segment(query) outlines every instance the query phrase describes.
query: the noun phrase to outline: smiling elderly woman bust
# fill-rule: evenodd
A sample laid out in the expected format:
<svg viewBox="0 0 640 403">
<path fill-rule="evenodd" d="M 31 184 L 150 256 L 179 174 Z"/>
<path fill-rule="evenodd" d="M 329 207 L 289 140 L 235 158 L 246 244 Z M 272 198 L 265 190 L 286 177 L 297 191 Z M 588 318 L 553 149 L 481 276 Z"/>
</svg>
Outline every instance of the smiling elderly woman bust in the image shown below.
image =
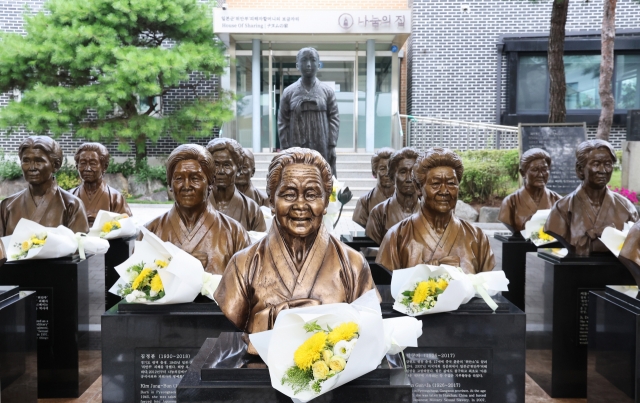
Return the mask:
<svg viewBox="0 0 640 403">
<path fill-rule="evenodd" d="M 62 150 L 57 142 L 48 136 L 32 136 L 25 139 L 20 145 L 18 153 L 24 177 L 28 184 L 28 188 L 4 199 L 0 204 L 0 236 L 12 235 L 16 226 L 21 218 L 25 218 L 47 227 L 55 227 L 62 225 L 76 232 L 88 232 L 89 228 L 84 205 L 80 199 L 59 187 L 56 183 L 54 175 L 62 166 L 63 156 Z"/>
<path fill-rule="evenodd" d="M 174 244 L 201 261 L 206 271 L 215 274 L 221 274 L 234 253 L 250 245 L 248 234 L 238 222 L 216 211 L 209 202 L 209 198 L 215 178 L 214 162 L 211 154 L 203 147 L 192 143 L 176 147 L 167 160 L 167 182 L 175 194 L 175 203 L 169 211 L 144 226 L 163 240 Z"/>
<path fill-rule="evenodd" d="M 546 151 L 539 148 L 532 148 L 521 155 L 519 171 L 524 180 L 524 186 L 504 199 L 501 206 L 498 218 L 515 236 L 521 236 L 520 231 L 524 230 L 525 225 L 538 210 L 550 209 L 561 196 L 555 192 L 546 188 L 550 173 L 551 163 L 551 157 Z"/>
<path fill-rule="evenodd" d="M 345 245 L 327 231 L 321 220 L 326 211 L 332 188 L 331 170 L 327 163 L 317 151 L 301 148 L 290 148 L 276 156 L 270 164 L 267 180 L 267 190 L 275 220 L 267 236 L 257 243 L 233 256 L 223 275 L 221 282 L 215 294 L 215 298 L 224 314 L 239 328 L 249 334 L 271 329 L 279 312 L 289 308 L 341 302 L 350 303 L 369 290 L 375 287 L 368 264 L 361 254 Z"/>
<path fill-rule="evenodd" d="M 467 273 L 473 274 L 485 271 L 491 271 L 495 265 L 495 259 L 487 237 L 480 229 L 454 215 L 454 211 L 458 196 L 458 187 L 464 170 L 462 160 L 452 150 L 436 147 L 426 151 L 416 162 L 413 174 L 417 185 L 421 188 L 423 199 L 422 205 L 419 211 L 390 229 L 381 244 L 376 261 L 391 270 L 413 267 L 423 263 L 434 265 L 446 264 L 460 267 Z"/>
<path fill-rule="evenodd" d="M 613 148 L 608 142 L 601 140 L 589 140 L 580 144 L 576 151 L 576 173 L 582 184 L 573 192 L 558 201 L 552 209 L 544 227 L 544 231 L 550 234 L 563 244 L 570 252 L 579 256 L 588 256 L 593 252 L 607 252 L 608 250 L 599 239 L 604 229 L 609 226 L 622 230 L 626 222 L 638 220 L 638 212 L 630 201 L 622 195 L 610 191 L 607 187 L 613 171 L 613 166 L 617 159 Z"/>
</svg>

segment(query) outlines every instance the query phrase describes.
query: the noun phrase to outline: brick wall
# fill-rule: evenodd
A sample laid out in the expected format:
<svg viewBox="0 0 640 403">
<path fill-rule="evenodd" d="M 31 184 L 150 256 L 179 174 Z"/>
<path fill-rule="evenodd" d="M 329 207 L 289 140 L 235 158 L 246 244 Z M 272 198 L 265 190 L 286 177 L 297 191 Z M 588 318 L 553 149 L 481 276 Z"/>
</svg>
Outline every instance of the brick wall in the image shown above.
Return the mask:
<svg viewBox="0 0 640 403">
<path fill-rule="evenodd" d="M 488 123 L 496 123 L 496 85 L 500 85 L 502 96 L 502 110 L 506 106 L 506 58 L 502 59 L 502 83 L 497 83 L 497 56 L 496 45 L 501 34 L 520 33 L 548 33 L 552 0 L 542 0 L 535 2 L 523 0 L 484 0 L 480 2 L 470 2 L 466 0 L 443 1 L 417 0 L 413 2 L 413 24 L 407 61 L 409 71 L 407 108 L 410 114 L 420 116 Z M 434 145 L 442 145 L 457 149 L 478 148 L 496 142 L 491 133 L 458 129 L 445 129 L 417 124 L 412 129 L 412 145 L 422 149 Z M 571 1 L 568 14 L 567 31 L 599 30 L 602 22 L 603 0 Z M 640 29 L 640 4 L 632 0 L 617 0 L 616 29 Z M 612 127 L 611 141 L 618 149 L 625 132 L 625 127 Z M 517 147 L 516 136 L 503 136 L 502 147 Z M 588 126 L 588 137 L 594 137 L 596 128 Z M 466 14 L 461 11 L 462 4 L 468 4 L 471 8 Z"/>
<path fill-rule="evenodd" d="M 348 9 L 352 10 L 365 9 L 407 9 L 409 2 L 408 0 L 350 0 L 346 1 L 342 0 L 316 0 L 312 1 L 288 0 L 225 0 L 229 9 L 246 9 L 250 8 L 261 9 Z M 220 3 L 224 0 L 219 0 Z"/>
</svg>

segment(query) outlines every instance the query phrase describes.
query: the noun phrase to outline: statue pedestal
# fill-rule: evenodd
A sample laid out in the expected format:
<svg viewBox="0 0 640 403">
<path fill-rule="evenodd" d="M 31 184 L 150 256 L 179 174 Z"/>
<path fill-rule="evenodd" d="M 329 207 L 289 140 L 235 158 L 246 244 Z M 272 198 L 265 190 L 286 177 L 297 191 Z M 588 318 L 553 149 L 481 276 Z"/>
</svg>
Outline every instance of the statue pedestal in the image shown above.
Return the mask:
<svg viewBox="0 0 640 403">
<path fill-rule="evenodd" d="M 527 257 L 526 282 L 527 336 L 527 372 L 552 398 L 584 398 L 587 394 L 587 353 L 589 320 L 588 297 L 589 291 L 604 289 L 607 284 L 635 284 L 633 278 L 627 269 L 611 254 L 598 254 L 587 257 L 562 256 L 549 249 L 540 249 L 537 254 L 529 253 Z"/>
<path fill-rule="evenodd" d="M 37 363 L 36 328 L 36 296 L 34 291 L 26 291 L 20 294 L 18 286 L 0 286 L 0 401 L 4 403 L 37 403 L 38 394 L 37 385 L 38 372 Z"/>
<path fill-rule="evenodd" d="M 637 381 L 640 376 L 640 349 L 640 300 L 636 297 L 638 293 L 637 287 L 619 286 L 609 286 L 603 291 L 589 292 L 589 335 L 588 358 L 588 377 L 587 398 L 589 403 L 609 402 L 626 403 L 640 403 L 640 387 Z"/>
<path fill-rule="evenodd" d="M 124 238 L 109 240 L 110 247 L 105 256 L 105 310 L 109 310 L 113 306 L 120 302 L 121 298 L 118 296 L 109 292 L 109 290 L 117 281 L 120 277 L 115 270 L 115 267 L 127 260 L 133 252 L 136 237 L 135 236 L 128 238 Z"/>
<path fill-rule="evenodd" d="M 162 396 L 168 400 L 175 399 L 175 388 L 207 338 L 216 337 L 222 332 L 233 332 L 238 329 L 223 315 L 216 303 L 204 297 L 198 297 L 197 301 L 209 301 L 184 304 L 160 305 L 128 304 L 122 301 L 102 315 L 102 398 L 104 403 L 135 403 L 147 400 L 147 389 L 140 385 L 152 385 L 148 388 L 169 393 Z M 158 360 L 167 361 L 162 370 L 153 370 L 151 362 Z"/>
<path fill-rule="evenodd" d="M 78 397 L 99 377 L 100 371 L 94 361 L 100 356 L 100 352 L 90 343 L 95 339 L 89 331 L 89 287 L 88 280 L 89 266 L 104 265 L 104 255 L 89 255 L 84 261 L 75 256 L 56 259 L 14 261 L 5 263 L 0 270 L 0 285 L 19 285 L 22 291 L 36 291 L 36 304 L 38 367 L 38 398 Z"/>
<path fill-rule="evenodd" d="M 526 254 L 530 252 L 535 252 L 539 249 L 536 245 L 520 236 L 514 236 L 510 233 L 496 233 L 493 238 L 501 243 L 502 249 L 502 269 L 509 280 L 509 291 L 501 294 L 520 309 L 526 312 L 525 305 L 525 283 L 526 261 Z M 553 244 L 545 245 L 544 248 L 561 247 L 558 242 Z"/>
<path fill-rule="evenodd" d="M 344 243 L 350 247 L 358 251 L 362 248 L 379 247 L 377 243 L 370 238 L 366 236 L 364 231 L 354 231 L 350 234 L 344 234 L 340 235 L 340 241 Z"/>
<path fill-rule="evenodd" d="M 218 339 L 208 338 L 194 359 L 188 371 L 177 387 L 177 401 L 186 403 L 210 401 L 223 402 L 252 402 L 275 403 L 291 401 L 288 397 L 272 388 L 269 371 L 259 357 L 246 354 L 246 346 L 240 337 L 241 333 L 221 333 Z M 362 403 L 411 402 L 412 390 L 402 365 L 393 364 L 384 359 L 379 368 L 325 394 L 319 398 L 323 401 Z"/>
</svg>

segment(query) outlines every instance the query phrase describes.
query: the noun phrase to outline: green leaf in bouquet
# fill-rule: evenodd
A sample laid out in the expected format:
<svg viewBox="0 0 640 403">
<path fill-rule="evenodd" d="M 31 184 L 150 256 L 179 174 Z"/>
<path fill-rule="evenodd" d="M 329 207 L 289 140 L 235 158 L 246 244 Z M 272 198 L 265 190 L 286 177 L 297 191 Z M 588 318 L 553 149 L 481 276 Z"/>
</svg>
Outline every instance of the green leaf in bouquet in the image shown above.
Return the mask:
<svg viewBox="0 0 640 403">
<path fill-rule="evenodd" d="M 317 323 L 317 321 L 312 321 L 314 322 L 311 322 L 304 324 L 303 328 L 304 328 L 306 332 L 315 332 L 322 331 L 322 328 Z"/>
<path fill-rule="evenodd" d="M 401 294 L 404 296 L 412 296 L 413 294 L 413 292 L 409 291 L 405 291 Z"/>
<path fill-rule="evenodd" d="M 282 379 L 281 384 L 283 385 L 287 384 L 293 389 L 294 395 L 305 390 L 309 387 L 309 383 L 313 380 L 313 375 L 312 370 L 305 371 L 296 366 L 291 366 L 285 373 Z"/>
</svg>

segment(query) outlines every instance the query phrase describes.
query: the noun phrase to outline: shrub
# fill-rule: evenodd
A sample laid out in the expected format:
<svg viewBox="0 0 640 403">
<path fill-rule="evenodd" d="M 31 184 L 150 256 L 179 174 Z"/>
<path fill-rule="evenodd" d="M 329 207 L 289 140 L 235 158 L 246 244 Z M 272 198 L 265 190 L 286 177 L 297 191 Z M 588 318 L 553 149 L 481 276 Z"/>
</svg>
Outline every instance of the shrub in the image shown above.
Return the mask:
<svg viewBox="0 0 640 403">
<path fill-rule="evenodd" d="M 80 184 L 80 178 L 77 170 L 75 166 L 69 163 L 65 158 L 62 167 L 55 174 L 57 184 L 65 190 L 69 190 L 76 187 Z"/>
<path fill-rule="evenodd" d="M 166 173 L 166 167 L 161 165 L 153 167 L 149 166 L 147 160 L 143 159 L 137 164 L 134 176 L 134 180 L 139 183 L 154 179 L 158 180 L 166 186 L 167 186 Z"/>
<path fill-rule="evenodd" d="M 629 200 L 634 204 L 638 204 L 639 200 L 638 201 L 638 196 L 636 192 L 630 190 L 623 187 L 617 188 L 618 187 L 612 188 L 609 186 L 610 190 L 616 193 L 620 194 L 625 197 Z"/>
<path fill-rule="evenodd" d="M 7 159 L 5 155 L 3 150 L 0 150 L 0 179 L 5 180 L 14 180 L 23 177 L 23 173 L 20 164 L 13 160 Z"/>
<path fill-rule="evenodd" d="M 134 160 L 130 158 L 121 163 L 116 163 L 112 157 L 111 159 L 106 173 L 112 173 L 110 174 L 120 173 L 127 177 L 135 174 L 135 164 Z"/>
<path fill-rule="evenodd" d="M 464 163 L 465 167 L 463 178 L 460 187 L 461 199 L 466 202 L 470 202 L 474 200 L 484 203 L 488 202 L 495 196 L 505 196 L 509 182 L 509 178 L 504 167 L 492 162 L 484 161 L 471 160 Z"/>
</svg>

